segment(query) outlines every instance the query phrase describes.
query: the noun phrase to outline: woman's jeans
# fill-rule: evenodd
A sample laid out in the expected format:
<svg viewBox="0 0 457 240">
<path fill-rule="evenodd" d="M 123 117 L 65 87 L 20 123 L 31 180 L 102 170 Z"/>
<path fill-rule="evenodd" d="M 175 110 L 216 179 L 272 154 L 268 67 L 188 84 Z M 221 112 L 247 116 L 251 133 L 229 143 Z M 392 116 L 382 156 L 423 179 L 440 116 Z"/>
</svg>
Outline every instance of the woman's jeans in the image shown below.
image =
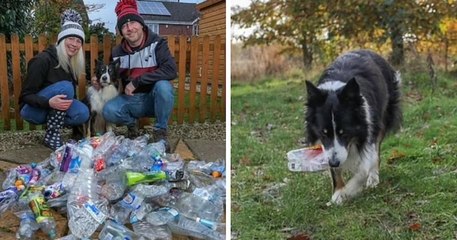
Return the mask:
<svg viewBox="0 0 457 240">
<path fill-rule="evenodd" d="M 173 86 L 169 80 L 160 80 L 155 83 L 153 89 L 148 93 L 136 93 L 132 96 L 122 94 L 107 102 L 103 109 L 103 117 L 109 122 L 129 126 L 135 125 L 138 119 L 142 117 L 155 117 L 156 119 L 155 127 L 166 130 L 168 125 L 168 121 L 171 115 L 174 105 L 174 91 Z"/>
<path fill-rule="evenodd" d="M 77 99 L 73 99 L 73 101 L 69 108 L 67 109 L 65 118 L 64 123 L 65 126 L 70 126 L 81 125 L 85 123 L 89 118 L 89 111 L 88 107 Z M 64 80 L 53 84 L 41 90 L 38 94 L 40 96 L 46 97 L 48 100 L 54 96 L 62 94 L 67 95 L 68 99 L 70 99 L 75 95 L 74 90 L 73 84 L 69 81 Z M 48 109 L 35 107 L 25 104 L 21 110 L 20 114 L 23 119 L 33 124 L 45 124 L 48 112 L 53 109 Z"/>
</svg>

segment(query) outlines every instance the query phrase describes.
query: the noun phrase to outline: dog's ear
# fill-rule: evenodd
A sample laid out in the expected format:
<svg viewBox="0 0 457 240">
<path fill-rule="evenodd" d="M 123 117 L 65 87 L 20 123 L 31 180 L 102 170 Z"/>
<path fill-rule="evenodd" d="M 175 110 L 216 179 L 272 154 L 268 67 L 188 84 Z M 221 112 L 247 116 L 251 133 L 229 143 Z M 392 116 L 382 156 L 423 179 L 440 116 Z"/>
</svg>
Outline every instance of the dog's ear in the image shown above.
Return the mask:
<svg viewBox="0 0 457 240">
<path fill-rule="evenodd" d="M 344 87 L 338 95 L 338 99 L 343 103 L 348 103 L 359 102 L 360 100 L 360 89 L 358 84 L 355 78 L 352 78 L 352 79 L 348 81 Z"/>
<path fill-rule="evenodd" d="M 326 93 L 323 92 L 313 85 L 314 84 L 307 80 L 306 79 L 307 96 L 308 100 L 308 104 L 320 105 L 324 103 L 326 98 Z"/>
<path fill-rule="evenodd" d="M 120 58 L 117 58 L 117 59 L 112 62 L 112 63 L 116 70 L 117 69 L 118 69 L 120 65 Z"/>
</svg>

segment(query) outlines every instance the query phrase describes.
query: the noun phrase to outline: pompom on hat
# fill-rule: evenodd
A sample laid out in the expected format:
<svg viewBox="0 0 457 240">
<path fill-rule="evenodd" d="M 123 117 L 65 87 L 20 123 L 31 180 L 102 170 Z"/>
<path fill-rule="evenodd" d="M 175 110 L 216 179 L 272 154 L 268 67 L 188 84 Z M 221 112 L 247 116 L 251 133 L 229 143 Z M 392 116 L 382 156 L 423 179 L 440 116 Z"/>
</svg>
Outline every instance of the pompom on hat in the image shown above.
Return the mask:
<svg viewBox="0 0 457 240">
<path fill-rule="evenodd" d="M 139 14 L 136 0 L 120 0 L 117 4 L 115 10 L 117 17 L 117 27 L 122 36 L 122 26 L 126 23 L 132 21 L 136 21 L 145 26 L 144 20 L 143 19 Z"/>
<path fill-rule="evenodd" d="M 58 44 L 65 38 L 68 37 L 77 37 L 81 39 L 82 43 L 84 43 L 85 37 L 84 31 L 81 25 L 82 25 L 82 19 L 80 14 L 76 11 L 72 9 L 66 9 L 61 15 L 61 30 L 58 35 L 57 45 Z"/>
</svg>

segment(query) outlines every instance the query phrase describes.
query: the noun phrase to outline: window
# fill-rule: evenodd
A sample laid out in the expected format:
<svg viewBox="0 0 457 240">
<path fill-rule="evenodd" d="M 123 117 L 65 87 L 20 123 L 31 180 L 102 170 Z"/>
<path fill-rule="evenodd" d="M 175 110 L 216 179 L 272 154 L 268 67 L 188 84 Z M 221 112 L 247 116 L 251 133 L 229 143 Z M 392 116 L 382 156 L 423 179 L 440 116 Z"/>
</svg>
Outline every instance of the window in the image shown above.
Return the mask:
<svg viewBox="0 0 457 240">
<path fill-rule="evenodd" d="M 159 24 L 147 24 L 148 26 L 152 31 L 153 32 L 157 33 L 158 35 L 159 33 Z"/>
<path fill-rule="evenodd" d="M 199 36 L 199 24 L 197 23 L 196 22 L 193 26 L 192 33 L 193 35 L 198 36 Z"/>
</svg>

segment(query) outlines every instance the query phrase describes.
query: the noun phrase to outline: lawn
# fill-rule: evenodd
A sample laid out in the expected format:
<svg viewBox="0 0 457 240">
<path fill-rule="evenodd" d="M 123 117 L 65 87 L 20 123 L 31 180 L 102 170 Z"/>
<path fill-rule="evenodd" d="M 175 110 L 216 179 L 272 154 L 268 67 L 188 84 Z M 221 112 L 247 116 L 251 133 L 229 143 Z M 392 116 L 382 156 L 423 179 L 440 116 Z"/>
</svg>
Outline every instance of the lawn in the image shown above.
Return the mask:
<svg viewBox="0 0 457 240">
<path fill-rule="evenodd" d="M 306 98 L 305 81 L 301 78 L 282 79 L 272 78 L 247 84 L 232 83 L 231 107 L 232 111 L 231 144 L 232 177 L 231 194 L 232 210 L 231 214 L 232 236 L 237 239 L 440 239 L 457 239 L 457 83 L 454 77 L 444 74 L 438 74 L 438 86 L 435 91 L 431 91 L 427 73 L 410 73 L 403 75 L 403 104 L 404 120 L 401 132 L 387 137 L 382 146 L 382 159 L 380 173 L 380 183 L 377 188 L 363 191 L 358 197 L 340 206 L 325 206 L 331 196 L 331 180 L 328 172 L 306 173 L 294 173 L 287 170 L 286 153 L 290 150 L 302 147 L 301 142 L 304 137 L 304 105 Z"/>
</svg>

